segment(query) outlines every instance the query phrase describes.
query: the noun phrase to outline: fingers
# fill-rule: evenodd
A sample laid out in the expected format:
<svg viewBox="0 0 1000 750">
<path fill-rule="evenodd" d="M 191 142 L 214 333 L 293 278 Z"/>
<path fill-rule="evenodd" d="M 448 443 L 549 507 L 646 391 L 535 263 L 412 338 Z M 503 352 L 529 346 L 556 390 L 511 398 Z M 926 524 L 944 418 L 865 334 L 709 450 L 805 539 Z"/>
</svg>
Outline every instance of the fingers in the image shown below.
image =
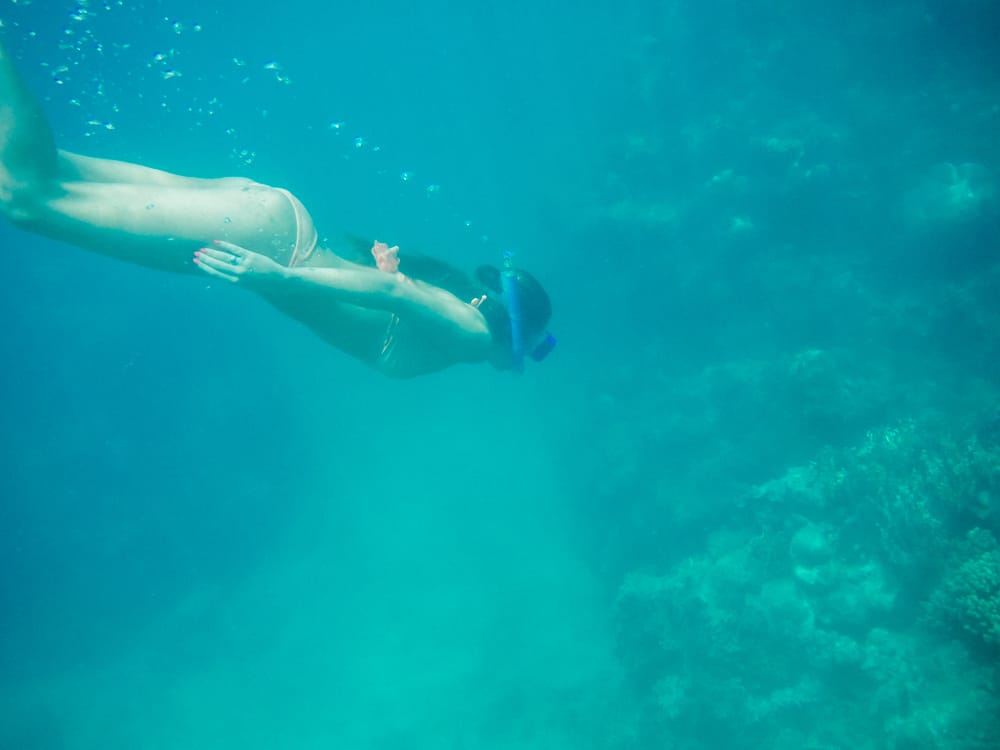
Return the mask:
<svg viewBox="0 0 1000 750">
<path fill-rule="evenodd" d="M 375 260 L 377 268 L 381 271 L 395 273 L 399 270 L 398 246 L 389 247 L 386 243 L 383 243 L 376 240 L 371 248 L 371 252 Z"/>
<path fill-rule="evenodd" d="M 213 243 L 215 247 L 238 257 L 245 257 L 250 251 L 243 247 L 223 240 L 214 240 Z"/>
<path fill-rule="evenodd" d="M 221 250 L 216 248 L 202 247 L 195 253 L 203 259 L 208 258 L 219 262 L 231 265 L 239 265 L 245 256 L 245 254 L 239 254 L 226 250 Z"/>
<path fill-rule="evenodd" d="M 214 247 L 202 247 L 196 254 L 203 260 L 209 259 L 234 266 L 248 266 L 252 257 L 256 254 L 245 248 L 229 242 L 218 240 L 214 240 Z"/>
<path fill-rule="evenodd" d="M 200 269 L 209 275 L 234 283 L 238 282 L 238 277 L 233 274 L 227 274 L 208 264 L 208 262 L 201 260 L 197 257 L 195 257 L 194 262 Z"/>
<path fill-rule="evenodd" d="M 273 278 L 280 275 L 280 266 L 268 257 L 232 243 L 216 240 L 211 247 L 202 247 L 194 253 L 194 262 L 207 273 L 232 282 L 261 283 L 267 278 Z"/>
<path fill-rule="evenodd" d="M 209 248 L 202 248 L 195 252 L 193 260 L 196 265 L 210 275 L 232 282 L 237 282 L 245 269 L 240 258 L 228 252 L 216 250 Z"/>
</svg>

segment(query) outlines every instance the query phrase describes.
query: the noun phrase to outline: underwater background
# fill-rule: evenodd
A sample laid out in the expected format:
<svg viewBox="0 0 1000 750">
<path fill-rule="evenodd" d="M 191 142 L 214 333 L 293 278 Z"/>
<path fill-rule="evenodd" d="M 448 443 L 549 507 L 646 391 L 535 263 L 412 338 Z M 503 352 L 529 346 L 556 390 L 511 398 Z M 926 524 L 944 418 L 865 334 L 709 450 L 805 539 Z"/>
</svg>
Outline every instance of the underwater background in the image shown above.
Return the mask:
<svg viewBox="0 0 1000 750">
<path fill-rule="evenodd" d="M 518 378 L 479 365 L 403 383 L 376 376 L 238 288 L 132 267 L 0 225 L 4 264 L 0 544 L 0 749 L 181 748 L 636 748 L 983 750 L 1000 746 L 1000 80 L 1000 7 L 989 0 L 511 3 L 250 1 L 0 0 L 0 35 L 47 112 L 61 148 L 202 176 L 242 175 L 295 191 L 323 231 L 344 230 L 437 255 L 470 270 L 509 249 L 543 281 L 553 300 L 556 353 Z"/>
</svg>

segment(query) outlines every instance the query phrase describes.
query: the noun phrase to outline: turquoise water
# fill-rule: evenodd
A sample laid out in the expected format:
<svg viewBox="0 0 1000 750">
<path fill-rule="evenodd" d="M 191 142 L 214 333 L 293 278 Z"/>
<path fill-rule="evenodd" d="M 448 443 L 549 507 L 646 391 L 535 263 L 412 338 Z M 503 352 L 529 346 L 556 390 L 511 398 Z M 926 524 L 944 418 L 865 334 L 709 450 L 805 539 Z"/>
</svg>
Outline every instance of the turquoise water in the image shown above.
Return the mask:
<svg viewBox="0 0 1000 750">
<path fill-rule="evenodd" d="M 1000 172 L 997 10 L 990 2 L 739 2 L 511 3 L 455 9 L 451 3 L 241 3 L 0 1 L 0 35 L 45 109 L 61 147 L 200 176 L 241 175 L 294 190 L 325 232 L 345 230 L 434 254 L 471 270 L 512 248 L 551 292 L 558 351 L 519 378 L 479 365 L 403 383 L 385 379 L 346 358 L 242 290 L 138 269 L 0 225 L 6 263 L 0 531 L 0 748 L 645 748 L 980 749 L 1000 744 L 1000 367 Z"/>
</svg>

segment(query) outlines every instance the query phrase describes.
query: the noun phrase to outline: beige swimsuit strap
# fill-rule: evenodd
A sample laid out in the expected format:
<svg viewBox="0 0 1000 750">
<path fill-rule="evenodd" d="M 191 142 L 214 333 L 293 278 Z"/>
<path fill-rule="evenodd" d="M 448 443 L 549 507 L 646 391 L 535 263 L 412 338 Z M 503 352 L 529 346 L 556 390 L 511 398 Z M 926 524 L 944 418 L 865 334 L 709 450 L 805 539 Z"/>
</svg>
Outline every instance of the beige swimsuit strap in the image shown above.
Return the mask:
<svg viewBox="0 0 1000 750">
<path fill-rule="evenodd" d="M 396 330 L 400 322 L 400 318 L 396 313 L 392 313 L 385 332 L 382 346 L 378 359 L 384 363 L 390 362 L 397 343 Z"/>
<path fill-rule="evenodd" d="M 295 267 L 304 263 L 313 254 L 318 243 L 318 233 L 311 217 L 303 204 L 288 190 L 281 188 L 274 188 L 287 198 L 293 209 L 296 223 L 296 239 L 291 258 L 289 262 L 289 267 Z"/>
</svg>

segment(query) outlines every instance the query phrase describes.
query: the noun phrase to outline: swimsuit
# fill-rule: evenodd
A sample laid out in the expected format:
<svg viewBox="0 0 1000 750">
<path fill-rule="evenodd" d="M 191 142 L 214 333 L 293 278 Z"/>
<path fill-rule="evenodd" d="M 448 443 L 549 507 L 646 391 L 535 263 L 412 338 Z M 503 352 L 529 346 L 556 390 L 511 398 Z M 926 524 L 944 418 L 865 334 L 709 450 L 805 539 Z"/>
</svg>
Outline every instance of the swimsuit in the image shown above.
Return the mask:
<svg viewBox="0 0 1000 750">
<path fill-rule="evenodd" d="M 288 267 L 293 268 L 303 264 L 308 261 L 318 245 L 318 233 L 311 217 L 304 205 L 288 190 L 281 188 L 273 188 L 287 198 L 293 209 L 296 223 L 296 240 Z"/>
<path fill-rule="evenodd" d="M 387 371 L 392 369 L 398 361 L 396 348 L 398 344 L 397 329 L 400 323 L 400 318 L 396 313 L 392 313 L 384 335 L 382 346 L 376 361 L 379 366 Z"/>
<path fill-rule="evenodd" d="M 318 245 L 318 233 L 311 217 L 304 205 L 288 190 L 280 188 L 273 188 L 286 197 L 293 209 L 296 223 L 296 233 L 295 244 L 287 267 L 292 268 L 304 265 L 314 253 Z M 404 355 L 400 348 L 399 327 L 402 321 L 396 313 L 391 313 L 383 338 L 382 344 L 375 360 L 376 367 L 389 375 L 400 366 L 401 360 Z"/>
</svg>

